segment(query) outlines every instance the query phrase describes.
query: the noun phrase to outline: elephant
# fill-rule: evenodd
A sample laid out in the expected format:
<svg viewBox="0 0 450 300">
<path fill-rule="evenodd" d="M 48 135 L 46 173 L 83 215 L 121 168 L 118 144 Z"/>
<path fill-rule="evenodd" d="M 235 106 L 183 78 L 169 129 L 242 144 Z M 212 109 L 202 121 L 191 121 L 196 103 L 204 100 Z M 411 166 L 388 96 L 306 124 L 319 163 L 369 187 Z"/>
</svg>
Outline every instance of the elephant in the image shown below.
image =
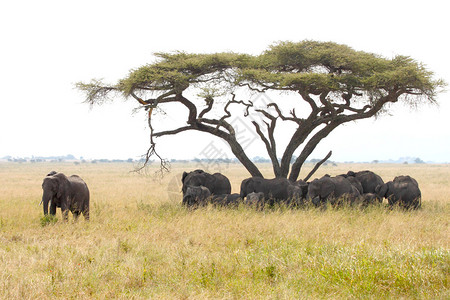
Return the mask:
<svg viewBox="0 0 450 300">
<path fill-rule="evenodd" d="M 77 175 L 72 175 L 68 177 L 62 173 L 57 173 L 53 171 L 48 174 L 53 174 L 44 178 L 42 186 L 43 190 L 43 195 L 42 199 L 44 215 L 48 215 L 48 208 L 50 202 L 50 214 L 55 216 L 57 207 L 61 208 L 63 219 L 65 222 L 68 218 L 68 211 L 71 211 L 76 221 L 82 212 L 85 220 L 89 220 L 89 211 L 90 193 L 86 183 Z"/>
<path fill-rule="evenodd" d="M 182 180 L 182 188 L 183 196 L 185 195 L 188 186 L 203 186 L 209 189 L 210 193 L 215 195 L 226 194 L 231 194 L 231 185 L 229 179 L 225 176 L 219 173 L 210 174 L 202 170 L 195 170 L 188 173 L 183 171 Z"/>
<path fill-rule="evenodd" d="M 362 207 L 367 207 L 368 205 L 380 203 L 380 198 L 377 194 L 371 193 L 364 193 L 366 194 L 361 194 L 358 198 L 358 202 L 361 206 Z"/>
<path fill-rule="evenodd" d="M 345 177 L 358 191 L 361 194 L 365 193 L 364 192 L 363 187 L 360 181 L 355 177 L 351 176 L 346 176 L 348 177 Z"/>
<path fill-rule="evenodd" d="M 360 196 L 360 194 L 356 187 L 352 185 L 349 180 L 342 176 L 331 177 L 329 176 L 324 176 L 319 179 L 315 179 L 309 183 L 308 188 L 308 192 L 307 197 L 314 205 L 318 206 L 325 203 L 327 201 L 331 201 L 332 205 L 338 203 L 335 201 L 342 197 L 346 197 L 350 200 L 350 204 L 354 202 L 356 198 Z"/>
<path fill-rule="evenodd" d="M 306 195 L 302 189 L 302 187 L 296 184 L 289 184 L 287 188 L 288 190 L 288 195 L 287 204 L 290 206 L 297 206 L 303 204 L 304 200 L 306 199 Z"/>
<path fill-rule="evenodd" d="M 247 195 L 245 199 L 244 204 L 250 206 L 254 207 L 258 209 L 263 209 L 264 207 L 264 193 L 260 192 L 252 192 L 248 194 Z"/>
<path fill-rule="evenodd" d="M 301 196 L 299 197 L 303 200 L 306 199 L 307 194 L 308 190 L 308 185 L 310 184 L 301 179 L 300 179 L 294 183 L 293 184 L 294 186 L 298 186 L 299 187 L 301 191 Z"/>
<path fill-rule="evenodd" d="M 182 204 L 188 207 L 194 207 L 206 205 L 211 195 L 211 194 L 210 190 L 206 187 L 202 186 L 190 186 L 186 187 L 186 192 L 185 192 L 182 200 Z"/>
<path fill-rule="evenodd" d="M 276 202 L 285 201 L 289 199 L 289 188 L 292 183 L 288 179 L 284 178 L 265 179 L 260 177 L 251 177 L 242 181 L 240 190 L 240 194 L 241 198 L 245 198 L 249 194 L 253 192 L 257 193 L 261 191 L 264 195 L 264 199 L 269 201 L 269 204 L 273 204 Z"/>
<path fill-rule="evenodd" d="M 211 200 L 210 198 L 210 203 L 216 206 L 238 206 L 241 201 L 242 203 L 242 197 L 241 199 L 240 194 L 234 193 L 232 194 L 228 194 L 212 195 Z"/>
<path fill-rule="evenodd" d="M 375 193 L 375 189 L 378 185 L 382 185 L 384 182 L 382 178 L 380 176 L 373 172 L 368 170 L 364 170 L 364 171 L 355 172 L 351 171 L 348 171 L 346 175 L 347 179 L 351 178 L 352 177 L 357 179 L 361 184 L 363 190 L 362 194 L 365 193 Z"/>
<path fill-rule="evenodd" d="M 380 176 L 373 172 L 368 170 L 366 170 L 357 172 L 349 171 L 345 174 L 339 175 L 348 179 L 353 185 L 357 187 L 361 195 L 368 194 L 373 194 L 377 196 L 374 198 L 370 195 L 366 197 L 366 200 L 369 200 L 373 203 L 377 202 L 382 204 L 383 198 L 378 196 L 375 190 L 378 185 L 384 184 L 383 180 Z"/>
<path fill-rule="evenodd" d="M 376 193 L 379 197 L 383 198 L 387 198 L 388 203 L 391 207 L 396 204 L 405 209 L 417 209 L 421 207 L 421 192 L 418 185 L 417 181 L 413 178 L 409 176 L 396 176 L 393 181 L 390 181 L 376 187 Z"/>
</svg>

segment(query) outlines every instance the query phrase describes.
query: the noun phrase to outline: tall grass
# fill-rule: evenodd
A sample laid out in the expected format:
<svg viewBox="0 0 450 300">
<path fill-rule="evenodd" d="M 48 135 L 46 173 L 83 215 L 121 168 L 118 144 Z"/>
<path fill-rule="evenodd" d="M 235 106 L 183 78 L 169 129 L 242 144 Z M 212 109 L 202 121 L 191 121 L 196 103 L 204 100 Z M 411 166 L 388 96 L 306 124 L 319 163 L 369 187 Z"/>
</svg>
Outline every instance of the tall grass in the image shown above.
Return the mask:
<svg viewBox="0 0 450 300">
<path fill-rule="evenodd" d="M 0 164 L 0 297 L 4 299 L 69 298 L 232 298 L 240 299 L 281 298 L 330 298 L 374 298 L 449 299 L 450 251 L 449 221 L 450 211 L 450 170 L 448 165 L 345 165 L 322 167 L 316 175 L 330 174 L 335 175 L 352 170 L 372 169 L 387 181 L 398 175 L 409 174 L 418 180 L 423 196 L 423 207 L 420 211 L 408 212 L 377 207 L 365 209 L 293 209 L 278 208 L 259 212 L 242 206 L 236 209 L 218 209 L 207 207 L 192 211 L 182 208 L 179 181 L 182 171 L 196 169 L 195 165 L 174 166 L 172 173 L 161 179 L 129 172 L 134 166 L 126 164 Z M 56 222 L 41 224 L 42 208 L 38 205 L 42 194 L 41 185 L 43 177 L 52 169 L 69 174 L 78 174 L 87 182 L 91 191 L 91 221 L 62 222 L 59 209 Z M 249 176 L 240 166 L 225 165 L 222 172 L 231 179 L 233 191 L 238 193 L 241 180 Z M 261 165 L 264 174 L 270 176 L 270 165 Z"/>
</svg>

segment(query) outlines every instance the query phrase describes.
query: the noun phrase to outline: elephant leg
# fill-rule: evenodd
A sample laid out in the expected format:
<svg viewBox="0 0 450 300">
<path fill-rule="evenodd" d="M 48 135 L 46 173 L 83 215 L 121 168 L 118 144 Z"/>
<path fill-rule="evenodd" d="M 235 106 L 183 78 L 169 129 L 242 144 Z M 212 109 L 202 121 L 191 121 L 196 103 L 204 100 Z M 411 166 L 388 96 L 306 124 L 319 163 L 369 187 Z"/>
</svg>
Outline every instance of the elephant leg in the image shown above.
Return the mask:
<svg viewBox="0 0 450 300">
<path fill-rule="evenodd" d="M 51 201 L 50 208 L 50 214 L 52 215 L 56 215 L 56 203 L 53 201 Z"/>
<path fill-rule="evenodd" d="M 73 211 L 74 222 L 75 221 L 77 221 L 80 214 L 80 211 Z"/>
<path fill-rule="evenodd" d="M 62 216 L 64 221 L 67 221 L 68 219 L 68 214 L 69 210 L 67 209 L 63 210 L 62 211 Z"/>
<path fill-rule="evenodd" d="M 67 206 L 67 204 L 63 203 L 61 205 L 61 209 L 63 221 L 67 221 L 68 219 L 68 214 L 69 210 Z"/>
</svg>

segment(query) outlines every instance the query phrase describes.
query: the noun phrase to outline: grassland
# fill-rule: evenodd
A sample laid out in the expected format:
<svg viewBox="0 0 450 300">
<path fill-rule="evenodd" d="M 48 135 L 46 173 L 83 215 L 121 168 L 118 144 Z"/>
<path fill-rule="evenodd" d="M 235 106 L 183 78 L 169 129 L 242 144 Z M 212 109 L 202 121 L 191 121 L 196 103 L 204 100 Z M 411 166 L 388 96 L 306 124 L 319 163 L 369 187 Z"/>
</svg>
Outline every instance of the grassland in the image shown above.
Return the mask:
<svg viewBox="0 0 450 300">
<path fill-rule="evenodd" d="M 280 208 L 261 212 L 243 207 L 236 209 L 215 209 L 211 207 L 192 211 L 181 208 L 180 180 L 182 171 L 196 169 L 197 165 L 174 165 L 172 173 L 161 179 L 128 172 L 134 168 L 131 164 L 25 164 L 1 163 L 0 168 L 0 299 L 70 298 L 83 299 L 121 298 L 125 299 L 166 298 L 287 299 L 449 299 L 450 255 L 450 165 L 353 165 L 325 166 L 318 170 L 317 177 L 326 173 L 334 175 L 351 170 L 371 169 L 387 180 L 402 174 L 409 174 L 418 180 L 423 196 L 422 210 L 410 212 L 375 207 L 364 210 L 347 208 L 322 210 L 316 209 L 291 210 Z M 91 192 L 91 222 L 62 222 L 59 209 L 57 223 L 41 226 L 42 209 L 39 205 L 42 194 L 41 185 L 43 177 L 51 170 L 80 175 L 89 185 Z M 222 172 L 231 179 L 233 191 L 238 191 L 241 180 L 249 176 L 239 165 L 221 165 Z M 261 165 L 264 174 L 270 175 L 270 165 Z"/>
</svg>

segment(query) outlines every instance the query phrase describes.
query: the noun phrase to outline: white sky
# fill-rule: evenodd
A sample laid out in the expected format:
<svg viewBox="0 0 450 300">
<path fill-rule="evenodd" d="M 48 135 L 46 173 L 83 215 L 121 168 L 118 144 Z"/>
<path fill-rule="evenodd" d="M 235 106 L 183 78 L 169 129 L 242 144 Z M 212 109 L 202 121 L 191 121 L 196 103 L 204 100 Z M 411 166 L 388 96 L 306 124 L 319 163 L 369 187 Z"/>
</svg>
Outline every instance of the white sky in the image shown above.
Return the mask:
<svg viewBox="0 0 450 300">
<path fill-rule="evenodd" d="M 379 54 L 390 58 L 397 54 L 408 55 L 424 63 L 441 78 L 450 84 L 450 42 L 448 38 L 449 19 L 447 1 L 333 1 L 211 1 L 78 1 L 1 1 L 0 8 L 0 156 L 42 156 L 71 154 L 91 158 L 136 158 L 145 152 L 148 145 L 148 129 L 143 112 L 132 115 L 132 110 L 136 105 L 132 101 L 116 103 L 90 109 L 83 101 L 83 95 L 73 88 L 75 82 L 99 78 L 112 83 L 127 75 L 130 70 L 152 61 L 154 52 L 180 50 L 205 53 L 227 51 L 259 54 L 274 42 L 286 40 L 297 41 L 309 39 L 347 44 L 355 49 Z M 413 156 L 427 161 L 450 162 L 450 105 L 447 92 L 438 96 L 439 107 L 423 106 L 417 112 L 398 105 L 392 115 L 375 120 L 365 120 L 339 128 L 322 143 L 310 158 L 324 156 L 329 150 L 333 150 L 332 161 L 368 161 Z M 219 143 L 207 135 L 182 135 L 159 139 L 159 150 L 167 158 L 197 157 L 211 141 Z M 258 143 L 251 150 L 250 156 L 265 155 L 264 146 Z M 169 129 L 171 120 L 168 116 L 165 120 Z"/>
</svg>

